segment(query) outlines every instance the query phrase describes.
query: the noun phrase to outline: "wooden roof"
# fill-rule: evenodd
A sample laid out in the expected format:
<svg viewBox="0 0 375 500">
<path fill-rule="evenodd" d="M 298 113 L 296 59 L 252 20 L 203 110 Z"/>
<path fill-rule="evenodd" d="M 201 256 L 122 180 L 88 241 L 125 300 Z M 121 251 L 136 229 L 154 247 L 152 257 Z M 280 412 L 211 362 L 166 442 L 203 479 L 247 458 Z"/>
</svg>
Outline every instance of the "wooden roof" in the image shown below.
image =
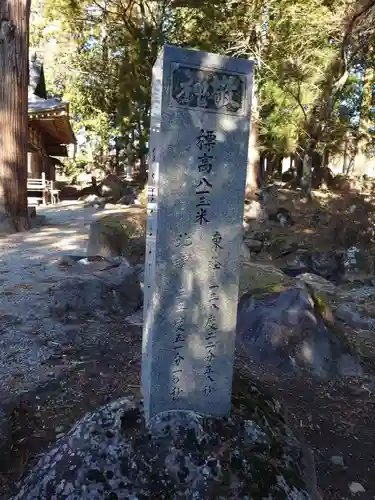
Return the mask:
<svg viewBox="0 0 375 500">
<path fill-rule="evenodd" d="M 43 99 L 33 96 L 34 100 L 29 100 L 28 110 L 29 122 L 29 126 L 41 133 L 44 145 L 48 154 L 59 156 L 51 151 L 59 151 L 63 152 L 63 156 L 67 156 L 66 147 L 62 148 L 68 144 L 73 144 L 77 142 L 69 120 L 69 104 L 58 101 L 54 99 Z"/>
<path fill-rule="evenodd" d="M 30 58 L 29 71 L 29 89 L 28 104 L 29 128 L 39 131 L 42 137 L 43 144 L 46 150 L 47 154 L 57 156 L 67 156 L 67 150 L 66 145 L 76 143 L 76 139 L 70 123 L 69 110 L 69 104 L 55 99 L 47 99 L 47 95 L 44 75 L 43 64 L 34 53 Z M 32 140 L 30 140 L 30 150 L 33 147 Z"/>
</svg>

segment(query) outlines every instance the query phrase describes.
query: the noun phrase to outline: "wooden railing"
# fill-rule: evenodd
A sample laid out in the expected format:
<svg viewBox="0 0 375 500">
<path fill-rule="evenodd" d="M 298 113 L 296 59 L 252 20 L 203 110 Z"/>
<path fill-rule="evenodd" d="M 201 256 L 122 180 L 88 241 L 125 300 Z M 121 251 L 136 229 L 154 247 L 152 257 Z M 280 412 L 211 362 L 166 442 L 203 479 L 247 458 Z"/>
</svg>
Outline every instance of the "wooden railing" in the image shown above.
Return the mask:
<svg viewBox="0 0 375 500">
<path fill-rule="evenodd" d="M 42 203 L 44 206 L 48 203 L 54 204 L 59 202 L 59 190 L 54 188 L 54 184 L 53 181 L 46 180 L 44 172 L 41 178 L 27 178 L 27 186 L 28 198 L 29 206 L 36 204 Z M 33 194 L 29 196 L 29 192 L 32 192 Z M 38 193 L 37 197 L 34 193 Z"/>
</svg>

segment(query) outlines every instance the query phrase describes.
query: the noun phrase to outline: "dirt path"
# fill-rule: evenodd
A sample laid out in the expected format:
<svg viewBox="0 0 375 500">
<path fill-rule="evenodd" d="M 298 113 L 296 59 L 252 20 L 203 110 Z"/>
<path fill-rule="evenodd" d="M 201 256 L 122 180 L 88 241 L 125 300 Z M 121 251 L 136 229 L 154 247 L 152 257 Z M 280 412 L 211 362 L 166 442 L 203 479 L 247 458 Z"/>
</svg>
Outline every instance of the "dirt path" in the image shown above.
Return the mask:
<svg viewBox="0 0 375 500">
<path fill-rule="evenodd" d="M 44 429 L 49 430 L 49 422 L 37 421 L 28 410 L 23 425 L 19 419 L 24 412 L 24 400 L 35 399 L 35 408 L 42 407 L 37 413 L 43 412 L 44 403 L 36 399 L 46 394 L 53 398 L 54 391 L 64 392 L 62 388 L 71 384 L 79 386 L 74 380 L 81 373 L 93 366 L 104 363 L 110 375 L 104 375 L 103 382 L 109 395 L 118 367 L 112 368 L 111 361 L 119 352 L 122 364 L 127 360 L 128 341 L 124 340 L 119 347 L 118 340 L 126 338 L 127 333 L 120 329 L 119 335 L 113 335 L 120 327 L 125 328 L 121 317 L 102 315 L 98 321 L 88 317 L 83 320 L 56 319 L 50 311 L 49 296 L 50 287 L 57 283 L 63 272 L 53 262 L 59 257 L 69 255 L 85 256 L 90 223 L 103 214 L 123 212 L 126 208 L 99 210 L 84 207 L 81 202 L 72 202 L 56 206 L 39 208 L 38 214 L 45 217 L 45 224 L 28 232 L 16 234 L 0 239 L 0 457 L 4 448 L 16 450 L 20 439 L 26 438 L 25 443 L 36 433 L 40 438 L 39 449 L 45 442 Z M 0 482 L 8 483 L 9 474 L 9 463 L 7 458 L 0 466 Z M 22 426 L 33 422 L 35 426 L 31 434 L 26 426 L 26 436 L 18 438 L 19 432 L 23 433 Z M 56 415 L 55 426 L 63 417 L 59 399 L 56 403 Z M 73 390 L 66 393 L 65 406 L 75 405 L 75 398 L 68 399 L 74 394 Z M 100 404 L 100 391 L 97 386 L 98 391 L 92 399 L 93 404 Z M 74 419 L 78 416 L 78 408 L 70 412 Z M 0 486 L 0 499 L 7 498 Z M 77 400 L 85 401 L 82 390 Z M 83 413 L 92 407 L 83 404 Z M 22 451 L 21 460 L 28 462 Z M 32 454 L 33 445 L 26 454 Z M 110 388 L 105 384 L 109 378 Z"/>
<path fill-rule="evenodd" d="M 139 389 L 141 330 L 119 319 L 113 318 L 99 325 L 95 322 L 84 325 L 89 335 L 94 335 L 92 344 L 71 346 L 64 353 L 47 359 L 47 368 L 51 375 L 43 383 L 28 389 L 20 398 L 17 406 L 12 409 L 11 427 L 12 447 L 9 453 L 0 455 L 0 499 L 9 499 L 16 482 L 59 435 L 66 431 L 87 412 L 114 398 Z M 290 418 L 295 428 L 301 430 L 308 444 L 314 449 L 319 485 L 324 500 L 342 500 L 355 498 L 349 491 L 350 482 L 359 482 L 366 490 L 357 497 L 364 500 L 375 500 L 375 477 L 372 473 L 375 463 L 375 396 L 362 387 L 362 381 L 319 383 L 307 377 L 291 378 L 275 376 L 252 366 L 252 374 L 263 381 L 288 406 Z M 41 213 L 47 217 L 49 224 L 28 233 L 14 235 L 6 240 L 0 240 L 0 277 L 2 290 L 18 284 L 27 284 L 34 274 L 37 281 L 46 276 L 38 264 L 45 259 L 68 254 L 84 255 L 89 225 L 95 217 L 111 212 L 83 208 L 82 204 L 74 203 L 57 207 L 42 209 Z M 15 339 L 6 340 L 7 349 L 11 349 L 21 339 L 25 338 L 20 327 L 14 330 Z M 15 386 L 8 386 L 14 393 L 27 386 L 28 378 L 15 377 Z M 331 456 L 343 456 L 345 468 L 331 464 Z M 22 360 L 21 354 L 14 354 L 13 365 L 18 371 Z M 3 306 L 10 303 L 0 296 L 0 314 L 4 314 Z M 83 325 L 70 325 L 75 337 Z M 35 346 L 38 346 L 39 333 L 35 333 Z M 0 351 L 3 336 L 0 325 Z"/>
<path fill-rule="evenodd" d="M 110 400 L 119 398 L 128 393 L 139 391 L 141 329 L 119 321 L 111 325 L 111 330 L 113 341 L 104 351 L 97 350 L 96 355 L 93 353 L 89 360 L 68 371 L 64 375 L 33 391 L 26 393 L 21 397 L 17 406 L 13 411 L 11 420 L 12 448 L 9 453 L 0 456 L 0 499 L 8 500 L 15 491 L 17 482 L 30 467 L 37 461 L 39 456 L 65 432 L 69 430 L 86 412 L 96 409 Z"/>
<path fill-rule="evenodd" d="M 360 379 L 339 380 L 328 382 L 319 382 L 307 376 L 299 377 L 278 376 L 267 372 L 254 365 L 250 369 L 251 374 L 262 381 L 276 396 L 279 400 L 285 403 L 288 413 L 288 417 L 294 429 L 301 433 L 305 440 L 314 452 L 315 462 L 319 489 L 324 500 L 343 500 L 356 498 L 371 500 L 375 499 L 375 478 L 373 471 L 375 464 L 375 395 L 366 388 L 366 383 Z M 352 495 L 348 486 L 353 482 L 359 482 L 366 491 L 358 495 Z M 334 465 L 330 459 L 334 456 L 343 458 L 344 466 Z"/>
<path fill-rule="evenodd" d="M 353 498 L 371 500 L 375 499 L 375 478 L 372 473 L 375 460 L 375 397 L 366 390 L 361 390 L 362 382 L 355 380 L 348 384 L 337 382 L 319 383 L 307 377 L 297 378 L 277 377 L 254 366 L 250 369 L 254 377 L 260 378 L 269 389 L 287 405 L 289 418 L 294 428 L 301 433 L 314 451 L 319 486 L 323 500 L 349 500 Z M 50 386 L 36 393 L 26 395 L 15 412 L 12 429 L 14 444 L 11 455 L 6 458 L 6 464 L 0 459 L 0 498 L 8 499 L 17 480 L 29 469 L 60 433 L 70 429 L 73 424 L 87 412 L 96 408 L 111 399 L 115 399 L 127 393 L 139 391 L 141 365 L 140 360 L 141 328 L 118 323 L 118 329 L 113 334 L 115 341 L 104 357 L 99 355 Z M 367 490 L 356 498 L 349 492 L 350 482 L 358 482 Z M 331 456 L 342 456 L 345 467 L 336 466 L 331 463 Z"/>
<path fill-rule="evenodd" d="M 86 251 L 87 239 L 91 222 L 104 214 L 118 213 L 126 211 L 126 207 L 113 209 L 98 209 L 91 207 L 84 207 L 84 203 L 77 201 L 69 201 L 56 205 L 37 208 L 37 214 L 46 217 L 46 224 L 28 232 L 11 235 L 5 238 L 0 238 L 0 260 L 3 267 L 8 266 L 12 269 L 20 269 L 29 263 L 56 256 L 71 254 L 76 255 L 84 255 Z"/>
</svg>

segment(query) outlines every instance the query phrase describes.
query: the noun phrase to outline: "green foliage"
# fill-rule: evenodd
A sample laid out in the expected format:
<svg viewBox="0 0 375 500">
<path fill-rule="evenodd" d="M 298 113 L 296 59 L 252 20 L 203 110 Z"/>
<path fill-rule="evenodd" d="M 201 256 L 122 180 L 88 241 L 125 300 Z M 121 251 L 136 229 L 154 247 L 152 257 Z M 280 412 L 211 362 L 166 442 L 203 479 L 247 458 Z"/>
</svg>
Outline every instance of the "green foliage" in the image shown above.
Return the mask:
<svg viewBox="0 0 375 500">
<path fill-rule="evenodd" d="M 259 127 L 259 149 L 263 154 L 288 155 L 305 148 L 313 140 L 313 148 L 320 152 L 336 153 L 344 147 L 357 151 L 359 143 L 370 143 L 369 124 L 373 118 L 369 114 L 371 103 L 364 96 L 369 89 L 362 83 L 374 61 L 372 19 L 365 7 L 375 2 L 360 0 L 255 0 L 202 2 L 193 7 L 186 6 L 174 8 L 171 0 L 123 0 L 92 1 L 88 0 L 45 0 L 43 9 L 36 1 L 31 37 L 33 46 L 53 48 L 53 55 L 48 57 L 49 50 L 45 49 L 47 83 L 50 92 L 70 101 L 76 130 L 84 127 L 86 139 L 90 142 L 91 158 L 105 158 L 114 146 L 117 160 L 132 163 L 139 159 L 145 164 L 147 152 L 150 106 L 151 70 L 159 49 L 166 42 L 229 55 L 252 58 L 256 61 L 255 86 L 259 107 L 253 111 Z"/>
<path fill-rule="evenodd" d="M 59 173 L 67 177 L 68 178 L 72 179 L 76 177 L 81 173 L 85 172 L 87 167 L 87 163 L 84 159 L 78 160 L 73 160 L 69 158 L 63 160 L 62 165 L 59 165 L 58 168 Z"/>
</svg>

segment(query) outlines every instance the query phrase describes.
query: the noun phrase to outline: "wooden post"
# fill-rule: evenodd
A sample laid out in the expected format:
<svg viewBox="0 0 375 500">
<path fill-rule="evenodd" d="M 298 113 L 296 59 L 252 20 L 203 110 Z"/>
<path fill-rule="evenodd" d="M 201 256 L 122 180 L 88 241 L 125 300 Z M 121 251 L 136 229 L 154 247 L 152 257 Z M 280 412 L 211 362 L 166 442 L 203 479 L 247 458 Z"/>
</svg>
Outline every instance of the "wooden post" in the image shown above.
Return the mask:
<svg viewBox="0 0 375 500">
<path fill-rule="evenodd" d="M 43 192 L 42 190 L 43 196 L 43 202 L 42 200 L 43 205 L 46 205 L 47 201 L 47 193 L 46 180 L 46 176 L 45 172 L 42 172 L 41 176 L 42 180 L 42 186 Z"/>
<path fill-rule="evenodd" d="M 41 178 L 41 175 L 43 171 L 43 159 L 42 154 L 39 151 L 35 152 L 29 153 L 30 157 L 30 171 L 31 169 L 30 176 L 32 178 Z"/>
<path fill-rule="evenodd" d="M 30 6 L 31 0 L 0 0 L 0 145 L 0 215 L 11 218 L 16 230 L 23 230 L 28 228 L 27 190 L 27 154 L 28 132 L 28 41 Z"/>
</svg>

